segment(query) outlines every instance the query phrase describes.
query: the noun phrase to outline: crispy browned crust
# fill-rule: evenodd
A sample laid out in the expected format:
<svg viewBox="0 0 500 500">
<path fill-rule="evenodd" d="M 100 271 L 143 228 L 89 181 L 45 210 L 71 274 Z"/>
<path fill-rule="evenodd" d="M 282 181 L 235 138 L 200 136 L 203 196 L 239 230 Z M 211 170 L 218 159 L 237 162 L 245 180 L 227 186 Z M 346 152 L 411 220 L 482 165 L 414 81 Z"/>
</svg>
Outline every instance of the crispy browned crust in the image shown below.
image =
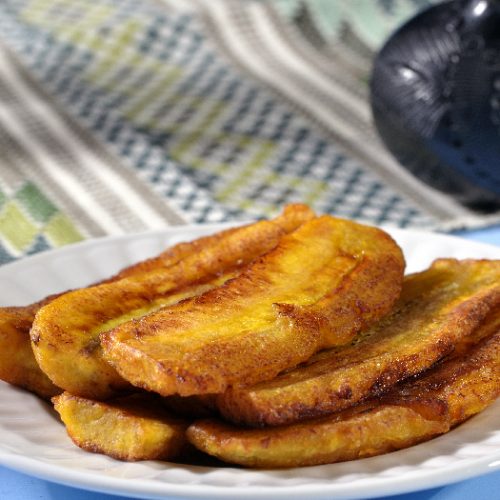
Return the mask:
<svg viewBox="0 0 500 500">
<path fill-rule="evenodd" d="M 402 397 L 415 398 L 435 398 L 447 403 L 450 425 L 455 426 L 486 408 L 500 396 L 500 307 L 497 307 L 486 319 L 482 325 L 467 339 L 457 345 L 457 349 L 441 363 L 416 380 L 408 384 L 402 384 L 397 390 Z"/>
<path fill-rule="evenodd" d="M 218 286 L 237 274 L 257 257 L 275 247 L 283 236 L 314 216 L 310 210 L 301 205 L 293 205 L 286 208 L 283 215 L 272 221 L 262 221 L 187 244 L 178 245 L 171 252 L 156 260 L 148 261 L 147 265 L 131 268 L 137 274 L 94 286 L 68 292 L 47 304 L 38 311 L 31 329 L 32 347 L 37 361 L 42 370 L 56 385 L 73 394 L 96 399 L 104 399 L 129 388 L 129 384 L 103 359 L 99 342 L 100 333 L 132 318 L 137 318 L 151 311 L 197 295 Z M 160 267 L 146 272 L 141 272 L 154 264 Z M 176 262 L 168 267 L 164 267 L 171 257 Z"/>
<path fill-rule="evenodd" d="M 375 398 L 343 411 L 322 418 L 284 426 L 259 429 L 245 429 L 215 419 L 198 421 L 188 427 L 187 438 L 199 449 L 224 461 L 249 467 L 270 468 L 294 467 L 330 463 L 376 455 L 411 446 L 448 431 L 454 426 L 482 410 L 494 401 L 500 394 L 500 312 L 497 308 L 472 335 L 473 343 L 466 339 L 458 344 L 458 354 L 453 354 L 418 379 L 402 383 L 381 399 Z"/>
<path fill-rule="evenodd" d="M 150 460 L 172 460 L 186 451 L 188 444 L 184 434 L 189 422 L 171 415 L 153 395 L 139 394 L 110 401 L 105 403 L 75 396 L 65 392 L 53 398 L 54 407 L 59 414 L 66 427 L 68 434 L 77 446 L 90 452 L 105 454 L 116 459 L 127 461 Z"/>
<path fill-rule="evenodd" d="M 458 341 L 473 332 L 491 310 L 500 307 L 500 261 L 444 260 L 437 261 L 429 270 L 411 276 L 406 279 L 402 295 L 393 313 L 357 338 L 353 345 L 321 352 L 296 369 L 282 374 L 273 380 L 250 387 L 233 387 L 217 398 L 217 405 L 222 414 L 231 421 L 254 426 L 285 424 L 334 412 L 355 404 L 365 398 L 383 393 L 400 380 L 423 371 L 450 352 Z"/>
<path fill-rule="evenodd" d="M 176 393 L 183 396 L 221 392 L 233 385 L 243 385 L 273 378 L 281 371 L 304 361 L 324 345 L 346 342 L 364 325 L 387 313 L 399 294 L 403 275 L 404 259 L 397 244 L 381 230 L 324 215 L 305 223 L 293 233 L 282 238 L 278 246 L 234 279 L 200 296 L 121 325 L 101 336 L 104 355 L 123 377 L 135 385 L 167 396 Z"/>
<path fill-rule="evenodd" d="M 254 223 L 226 230 L 188 242 L 182 242 L 173 246 L 155 257 L 141 261 L 122 270 L 110 279 L 114 281 L 126 277 L 164 268 L 169 268 L 188 258 L 201 252 L 206 253 L 215 250 L 220 253 L 220 258 L 224 260 L 224 253 L 231 263 L 235 252 L 240 252 L 247 263 L 257 258 L 262 254 L 271 249 L 277 244 L 277 238 L 293 231 L 302 223 L 313 218 L 315 214 L 308 206 L 298 203 L 286 205 L 282 213 L 272 220 L 259 222 L 257 231 Z M 240 241 L 240 248 L 235 248 L 235 241 Z M 227 265 L 221 259 L 221 267 L 223 268 Z M 227 245 L 226 252 L 221 246 Z"/>
</svg>

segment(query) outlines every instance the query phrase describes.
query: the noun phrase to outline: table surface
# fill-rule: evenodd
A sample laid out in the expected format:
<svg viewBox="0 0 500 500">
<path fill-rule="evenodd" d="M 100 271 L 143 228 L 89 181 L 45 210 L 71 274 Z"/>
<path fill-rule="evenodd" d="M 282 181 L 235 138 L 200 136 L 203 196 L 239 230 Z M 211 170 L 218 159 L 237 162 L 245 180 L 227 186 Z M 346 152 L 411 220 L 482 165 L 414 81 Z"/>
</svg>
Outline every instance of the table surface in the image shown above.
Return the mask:
<svg viewBox="0 0 500 500">
<path fill-rule="evenodd" d="M 42 500 L 109 500 L 125 498 L 111 495 L 90 492 L 83 490 L 60 485 L 32 477 L 16 472 L 4 467 L 0 467 L 0 498 L 7 500 L 29 500 L 33 499 Z M 500 488 L 500 471 L 469 480 L 447 486 L 404 495 L 398 495 L 390 498 L 397 500 L 448 500 L 494 498 Z M 454 234 L 469 239 L 500 246 L 500 225 L 496 227 L 479 230 L 458 232 Z"/>
</svg>

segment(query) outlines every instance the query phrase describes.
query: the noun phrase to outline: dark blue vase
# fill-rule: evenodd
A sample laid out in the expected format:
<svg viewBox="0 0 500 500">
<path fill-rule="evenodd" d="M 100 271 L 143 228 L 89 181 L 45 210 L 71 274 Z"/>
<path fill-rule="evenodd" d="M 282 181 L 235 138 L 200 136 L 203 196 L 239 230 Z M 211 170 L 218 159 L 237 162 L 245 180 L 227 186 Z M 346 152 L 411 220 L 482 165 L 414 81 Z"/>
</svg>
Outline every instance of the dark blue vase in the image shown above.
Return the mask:
<svg viewBox="0 0 500 500">
<path fill-rule="evenodd" d="M 383 141 L 396 158 L 415 175 L 434 187 L 452 194 L 463 204 L 483 212 L 492 212 L 500 209 L 500 0 L 458 0 L 441 3 L 420 13 L 399 29 L 386 43 L 375 60 L 371 83 L 371 102 L 375 124 Z"/>
</svg>

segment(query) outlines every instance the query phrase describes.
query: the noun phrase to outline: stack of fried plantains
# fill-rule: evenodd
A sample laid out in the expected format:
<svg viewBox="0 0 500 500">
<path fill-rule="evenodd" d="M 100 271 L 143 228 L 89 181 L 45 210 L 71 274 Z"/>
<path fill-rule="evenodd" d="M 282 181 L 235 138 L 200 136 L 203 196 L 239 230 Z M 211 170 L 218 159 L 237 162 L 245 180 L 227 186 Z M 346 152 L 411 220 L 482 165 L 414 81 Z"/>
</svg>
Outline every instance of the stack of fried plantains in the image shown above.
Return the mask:
<svg viewBox="0 0 500 500">
<path fill-rule="evenodd" d="M 307 206 L 290 204 L 278 218 L 243 226 L 169 248 L 157 257 L 135 264 L 99 284 L 52 296 L 29 306 L 0 309 L 0 369 L 0 378 L 51 400 L 75 443 L 84 449 L 124 460 L 200 460 L 200 451 L 231 463 L 252 467 L 290 467 L 356 459 L 406 447 L 443 433 L 490 404 L 500 394 L 500 261 L 439 259 L 427 271 L 404 277 L 404 258 L 398 245 L 382 230 L 330 216 L 316 216 Z"/>
</svg>

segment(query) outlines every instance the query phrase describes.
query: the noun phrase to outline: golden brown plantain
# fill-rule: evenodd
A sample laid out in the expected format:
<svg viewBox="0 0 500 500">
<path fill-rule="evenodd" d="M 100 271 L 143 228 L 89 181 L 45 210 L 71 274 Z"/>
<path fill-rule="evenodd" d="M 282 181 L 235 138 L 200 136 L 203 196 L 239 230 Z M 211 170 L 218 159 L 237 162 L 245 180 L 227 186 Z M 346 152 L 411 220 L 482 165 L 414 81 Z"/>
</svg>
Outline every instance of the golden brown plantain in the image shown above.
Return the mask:
<svg viewBox="0 0 500 500">
<path fill-rule="evenodd" d="M 134 317 L 139 317 L 149 311 L 167 304 L 171 304 L 200 293 L 223 282 L 229 276 L 225 275 L 208 283 L 184 287 L 180 286 L 180 291 L 176 290 L 176 284 L 165 276 L 142 276 L 142 280 L 137 281 L 133 278 L 125 278 L 111 285 L 106 284 L 65 294 L 40 310 L 36 316 L 30 333 L 35 357 L 41 369 L 56 385 L 73 394 L 96 399 L 105 399 L 125 390 L 131 390 L 130 384 L 121 378 L 111 366 L 102 359 L 99 334 L 108 328 Z"/>
<path fill-rule="evenodd" d="M 355 404 L 365 398 L 383 393 L 400 380 L 423 371 L 451 351 L 460 339 L 469 335 L 492 309 L 500 307 L 500 261 L 444 260 L 437 260 L 429 270 L 409 276 L 405 280 L 401 297 L 392 313 L 370 329 L 362 333 L 353 344 L 319 353 L 301 366 L 280 375 L 273 380 L 248 387 L 234 387 L 217 397 L 217 405 L 224 417 L 234 422 L 255 426 L 284 424 L 331 413 Z"/>
<path fill-rule="evenodd" d="M 402 383 L 398 388 L 398 394 L 407 398 L 432 398 L 441 400 L 447 404 L 449 421 L 451 426 L 455 426 L 486 408 L 500 396 L 500 307 L 497 307 L 471 336 L 458 344 L 454 352 L 439 364 L 426 372 L 416 380 L 409 383 Z"/>
<path fill-rule="evenodd" d="M 413 445 L 447 431 L 449 427 L 442 415 L 446 413 L 446 407 L 438 401 L 411 401 L 392 403 L 364 403 L 340 413 L 314 420 L 285 426 L 257 429 L 247 429 L 229 424 L 219 420 L 201 420 L 191 425 L 187 431 L 187 436 L 191 443 L 202 451 L 226 462 L 257 468 L 283 468 L 323 464 L 362 458 L 385 453 Z"/>
<path fill-rule="evenodd" d="M 272 221 L 262 221 L 204 239 L 202 245 L 195 242 L 183 245 L 183 258 L 169 267 L 156 269 L 98 285 L 65 293 L 41 308 L 36 315 L 31 331 L 32 347 L 39 366 L 56 385 L 73 394 L 94 399 L 103 399 L 130 387 L 102 357 L 99 337 L 100 333 L 130 319 L 139 317 L 163 306 L 172 304 L 218 286 L 231 277 L 239 273 L 248 263 L 276 246 L 283 235 L 293 230 L 307 220 L 313 217 L 313 213 L 302 205 L 294 205 L 286 208 L 283 215 Z M 185 253 L 188 246 L 193 252 Z"/>
<path fill-rule="evenodd" d="M 185 432 L 189 422 L 174 416 L 165 409 L 157 398 L 150 394 L 138 394 L 105 402 L 100 402 L 72 395 L 66 392 L 53 398 L 54 407 L 59 414 L 66 427 L 68 434 L 76 445 L 87 451 L 105 454 L 114 458 L 127 461 L 150 460 L 171 460 L 184 453 L 188 447 Z"/>
<path fill-rule="evenodd" d="M 43 398 L 47 399 L 61 392 L 41 370 L 34 357 L 29 337 L 30 329 L 37 310 L 44 304 L 53 299 L 51 297 L 37 303 L 22 307 L 6 307 L 0 308 L 0 379 L 17 386 L 31 391 Z"/>
<path fill-rule="evenodd" d="M 493 402 L 500 394 L 500 346 L 499 309 L 482 328 L 481 335 L 475 335 L 475 340 L 487 334 L 475 347 L 466 341 L 459 349 L 462 354 L 450 357 L 415 381 L 402 383 L 381 399 L 371 399 L 356 406 L 328 416 L 300 423 L 260 429 L 246 429 L 212 419 L 196 422 L 188 428 L 187 435 L 190 442 L 203 451 L 225 461 L 251 467 L 270 468 L 293 467 L 330 463 L 367 457 L 411 446 L 446 432 L 452 427 L 480 411 Z M 491 334 L 493 325 L 496 333 Z"/>
<path fill-rule="evenodd" d="M 303 223 L 315 217 L 314 212 L 307 206 L 299 203 L 286 205 L 283 209 L 283 213 L 272 220 L 253 223 L 221 231 L 217 233 L 199 238 L 189 242 L 181 242 L 166 250 L 157 256 L 127 267 L 110 279 L 114 281 L 126 277 L 164 268 L 170 268 L 186 258 L 191 258 L 200 253 L 207 254 L 213 252 L 218 252 L 222 273 L 228 265 L 232 266 L 235 253 L 241 254 L 243 260 L 248 263 L 275 247 L 280 237 L 294 231 Z M 207 260 L 197 264 L 209 268 L 211 263 Z M 213 272 L 211 267 L 208 272 Z"/>
<path fill-rule="evenodd" d="M 56 294 L 28 306 L 0 308 L 0 379 L 33 392 L 44 398 L 50 397 L 61 391 L 45 374 L 39 367 L 34 357 L 29 334 L 35 315 L 42 306 L 47 304 L 62 294 Z M 167 268 L 176 264 L 181 260 L 208 248 L 215 247 L 234 233 L 238 233 L 242 229 L 248 236 L 268 238 L 263 243 L 264 250 L 274 243 L 272 231 L 262 232 L 252 230 L 250 233 L 245 226 L 241 228 L 234 228 L 209 236 L 200 238 L 191 242 L 177 244 L 163 252 L 158 256 L 127 267 L 112 277 L 100 282 L 106 283 L 118 280 L 124 277 L 133 276 L 157 269 Z M 285 233 L 291 231 L 304 221 L 314 217 L 313 212 L 304 205 L 296 204 L 285 207 L 283 214 L 274 221 L 266 222 L 267 226 L 272 225 L 273 229 L 280 228 Z M 250 247 L 258 251 L 258 245 L 254 245 L 250 241 Z"/>
<path fill-rule="evenodd" d="M 324 346 L 348 341 L 360 328 L 387 313 L 400 293 L 404 264 L 401 250 L 389 236 L 381 230 L 324 215 L 307 222 L 294 232 L 282 238 L 277 247 L 250 266 L 238 277 L 204 294 L 119 326 L 100 336 L 105 356 L 121 375 L 135 385 L 167 396 L 177 393 L 183 396 L 221 392 L 231 385 L 248 384 L 272 378 L 281 371 L 296 365 Z"/>
</svg>

